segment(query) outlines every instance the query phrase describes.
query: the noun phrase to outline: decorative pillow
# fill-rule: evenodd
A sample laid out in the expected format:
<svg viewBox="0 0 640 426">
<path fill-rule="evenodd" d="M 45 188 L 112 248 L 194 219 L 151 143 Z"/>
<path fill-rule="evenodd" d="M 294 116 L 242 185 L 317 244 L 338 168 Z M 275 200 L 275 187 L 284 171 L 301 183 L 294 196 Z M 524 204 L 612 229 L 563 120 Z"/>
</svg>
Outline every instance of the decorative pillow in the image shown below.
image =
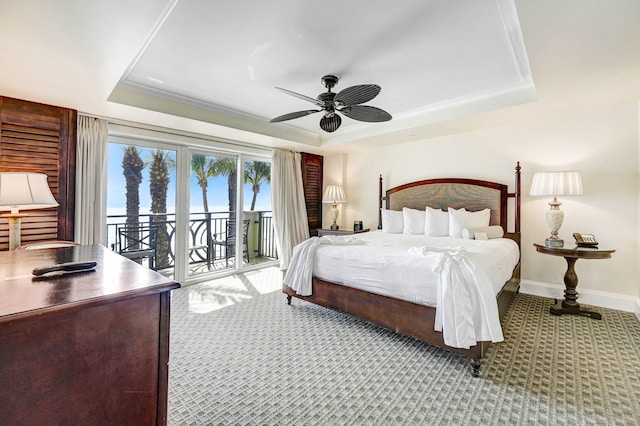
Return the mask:
<svg viewBox="0 0 640 426">
<path fill-rule="evenodd" d="M 445 211 L 438 209 L 434 209 L 428 206 L 427 205 L 425 213 L 425 222 L 424 226 L 425 230 L 425 235 L 433 237 L 442 236 L 449 236 L 449 213 Z"/>
<path fill-rule="evenodd" d="M 502 227 L 498 225 L 483 227 L 473 228 L 464 228 L 462 231 L 462 238 L 469 239 L 475 239 L 475 235 L 478 233 L 486 235 L 487 239 L 502 238 L 504 234 L 504 231 Z"/>
<path fill-rule="evenodd" d="M 388 233 L 395 233 L 399 234 L 403 232 L 403 212 L 401 211 L 383 209 L 381 210 L 382 216 L 382 231 Z"/>
<path fill-rule="evenodd" d="M 409 209 L 411 208 L 404 207 L 402 211 L 403 215 L 403 220 L 404 224 L 403 229 L 403 234 L 421 235 L 425 234 L 425 211 L 423 210 Z"/>
<path fill-rule="evenodd" d="M 453 238 L 462 238 L 462 230 L 465 228 L 476 228 L 489 226 L 490 218 L 490 208 L 475 212 L 470 212 L 463 208 L 456 210 L 449 207 L 448 209 L 449 215 L 449 236 Z"/>
</svg>

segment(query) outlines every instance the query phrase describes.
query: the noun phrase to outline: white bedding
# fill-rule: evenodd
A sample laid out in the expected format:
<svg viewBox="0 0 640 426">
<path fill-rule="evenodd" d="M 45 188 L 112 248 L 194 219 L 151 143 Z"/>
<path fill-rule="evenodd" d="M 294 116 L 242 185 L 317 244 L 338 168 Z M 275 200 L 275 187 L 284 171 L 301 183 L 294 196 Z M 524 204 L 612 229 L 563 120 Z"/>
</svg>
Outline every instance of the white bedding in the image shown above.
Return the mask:
<svg viewBox="0 0 640 426">
<path fill-rule="evenodd" d="M 311 280 L 312 275 L 322 279 L 366 291 L 436 308 L 434 330 L 442 331 L 445 344 L 458 348 L 468 348 L 480 341 L 501 342 L 503 338 L 495 296 L 510 277 L 519 259 L 518 245 L 510 239 L 470 240 L 445 237 L 428 237 L 421 235 L 391 234 L 379 232 L 360 233 L 355 236 L 312 238 L 297 245 L 294 250 L 292 259 L 283 281 L 299 295 L 308 296 L 313 292 Z"/>
<path fill-rule="evenodd" d="M 442 249 L 453 249 L 464 248 L 469 259 L 475 266 L 483 269 L 491 283 L 495 296 L 510 277 L 519 259 L 519 250 L 517 244 L 512 240 L 504 238 L 480 240 L 455 239 L 447 237 L 428 237 L 421 235 L 391 234 L 377 231 L 356 234 L 356 238 L 363 244 L 353 245 L 320 244 L 316 247 L 313 256 L 313 275 L 319 278 L 366 291 L 433 307 L 437 305 L 438 272 L 433 269 Z M 410 254 L 410 249 L 426 247 L 424 255 L 419 256 Z M 429 247 L 433 247 L 436 251 L 428 252 Z"/>
</svg>

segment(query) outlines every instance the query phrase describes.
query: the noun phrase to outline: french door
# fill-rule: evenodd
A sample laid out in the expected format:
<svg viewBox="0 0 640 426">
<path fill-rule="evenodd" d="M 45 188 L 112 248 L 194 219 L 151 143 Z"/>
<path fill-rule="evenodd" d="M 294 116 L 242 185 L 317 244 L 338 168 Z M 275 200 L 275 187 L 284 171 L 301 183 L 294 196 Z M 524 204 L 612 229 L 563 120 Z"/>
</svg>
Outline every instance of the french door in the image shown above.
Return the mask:
<svg viewBox="0 0 640 426">
<path fill-rule="evenodd" d="M 183 283 L 202 281 L 208 277 L 258 266 L 277 259 L 272 221 L 270 186 L 270 159 L 266 157 L 218 150 L 110 136 L 108 165 L 107 208 L 108 247 L 128 257 L 135 255 L 126 252 L 130 249 L 146 254 L 133 260 Z"/>
<path fill-rule="evenodd" d="M 177 176 L 175 167 L 177 155 L 175 147 L 160 144 L 144 145 L 134 141 L 119 138 L 111 140 L 108 146 L 108 169 L 106 205 L 107 247 L 145 266 L 171 277 L 175 276 L 175 251 L 174 242 L 176 230 L 176 184 Z"/>
<path fill-rule="evenodd" d="M 187 279 L 210 273 L 236 269 L 239 256 L 235 255 L 242 253 L 242 248 L 238 252 L 237 242 L 243 243 L 243 229 L 237 219 L 243 216 L 238 214 L 238 206 L 242 205 L 238 197 L 239 177 L 242 173 L 238 156 L 207 151 L 189 149 L 187 153 L 190 171 L 188 185 L 189 201 L 186 205 L 188 213 L 188 241 L 185 249 L 188 266 L 187 271 Z"/>
</svg>

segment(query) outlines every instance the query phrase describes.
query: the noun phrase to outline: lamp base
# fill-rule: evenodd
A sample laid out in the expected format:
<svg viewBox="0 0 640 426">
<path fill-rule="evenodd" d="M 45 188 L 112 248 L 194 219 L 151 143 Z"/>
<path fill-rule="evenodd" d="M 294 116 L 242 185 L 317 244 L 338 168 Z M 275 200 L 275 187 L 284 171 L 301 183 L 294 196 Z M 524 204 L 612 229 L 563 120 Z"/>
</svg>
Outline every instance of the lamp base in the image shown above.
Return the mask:
<svg viewBox="0 0 640 426">
<path fill-rule="evenodd" d="M 27 216 L 26 214 L 14 213 L 9 214 L 4 214 L 0 216 L 0 217 L 8 219 L 9 231 L 9 251 L 16 250 L 21 244 L 21 222 L 22 218 Z"/>
<path fill-rule="evenodd" d="M 330 228 L 332 230 L 338 230 L 339 228 L 336 222 L 337 222 L 337 220 L 339 213 L 336 203 L 333 203 L 331 213 L 333 223 L 332 224 Z"/>
<path fill-rule="evenodd" d="M 551 247 L 560 248 L 564 246 L 564 242 L 562 239 L 556 238 L 550 237 L 552 238 L 548 238 L 545 240 L 545 244 L 547 247 Z"/>
</svg>

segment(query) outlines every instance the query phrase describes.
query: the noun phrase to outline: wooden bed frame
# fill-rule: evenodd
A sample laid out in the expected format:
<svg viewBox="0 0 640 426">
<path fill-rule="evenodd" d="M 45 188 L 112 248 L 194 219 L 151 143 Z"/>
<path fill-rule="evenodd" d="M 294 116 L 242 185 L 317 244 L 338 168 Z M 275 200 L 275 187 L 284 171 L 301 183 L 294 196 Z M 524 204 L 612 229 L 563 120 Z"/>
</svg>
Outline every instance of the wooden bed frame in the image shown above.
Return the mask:
<svg viewBox="0 0 640 426">
<path fill-rule="evenodd" d="M 473 376 L 478 377 L 482 359 L 492 342 L 483 341 L 468 349 L 453 348 L 446 345 L 441 332 L 434 331 L 435 308 L 375 294 L 326 281 L 313 277 L 313 296 L 299 296 L 287 285 L 283 284 L 283 291 L 287 296 L 288 304 L 295 297 L 326 307 L 354 315 L 368 321 L 441 348 L 462 354 L 470 358 Z M 501 225 L 505 231 L 505 237 L 513 239 L 520 248 L 520 166 L 518 161 L 515 170 L 515 192 L 509 193 L 506 185 L 481 180 L 452 178 L 421 180 L 386 190 L 386 197 L 382 197 L 382 176 L 379 181 L 379 207 L 383 208 L 383 200 L 387 209 L 400 210 L 404 207 L 423 209 L 427 205 L 433 208 L 459 208 L 464 207 L 471 211 L 477 211 L 486 208 L 491 208 L 490 225 Z M 506 312 L 519 288 L 520 278 L 520 263 L 517 264 L 510 280 L 506 282 L 497 297 L 500 320 L 504 318 Z M 513 232 L 508 232 L 508 198 L 515 198 Z M 381 213 L 379 213 L 379 224 L 377 228 L 381 228 Z"/>
</svg>

